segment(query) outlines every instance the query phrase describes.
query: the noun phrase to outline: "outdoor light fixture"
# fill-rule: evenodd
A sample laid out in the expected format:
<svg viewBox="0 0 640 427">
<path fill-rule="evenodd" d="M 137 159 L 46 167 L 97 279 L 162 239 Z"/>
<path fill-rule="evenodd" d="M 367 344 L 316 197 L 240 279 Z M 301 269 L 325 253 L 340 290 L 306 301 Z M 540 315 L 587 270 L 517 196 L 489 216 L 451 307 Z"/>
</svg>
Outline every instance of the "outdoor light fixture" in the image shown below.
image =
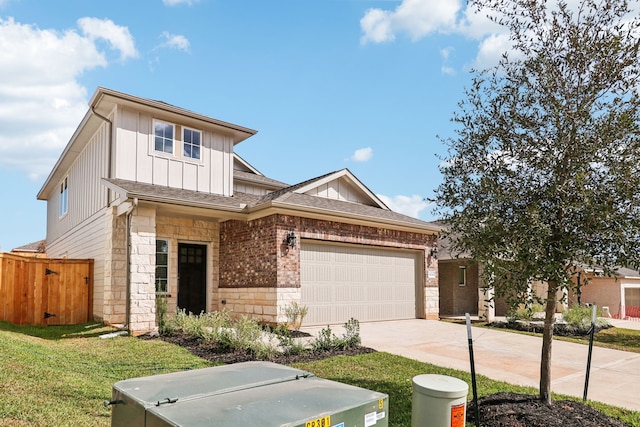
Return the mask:
<svg viewBox="0 0 640 427">
<path fill-rule="evenodd" d="M 297 240 L 297 236 L 295 234 L 293 230 L 289 231 L 291 232 L 288 232 L 285 238 L 285 242 L 287 245 L 288 246 L 292 248 L 295 248 Z"/>
<path fill-rule="evenodd" d="M 437 255 L 438 251 L 437 247 L 432 247 L 430 250 L 429 254 L 431 258 L 437 259 Z"/>
</svg>

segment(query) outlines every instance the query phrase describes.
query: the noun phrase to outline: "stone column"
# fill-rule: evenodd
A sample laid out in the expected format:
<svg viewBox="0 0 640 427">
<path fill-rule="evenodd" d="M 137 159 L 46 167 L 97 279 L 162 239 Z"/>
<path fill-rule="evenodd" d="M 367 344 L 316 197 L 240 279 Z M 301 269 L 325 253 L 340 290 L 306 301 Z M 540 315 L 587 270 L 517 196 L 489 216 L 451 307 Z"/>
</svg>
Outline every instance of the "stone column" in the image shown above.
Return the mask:
<svg viewBox="0 0 640 427">
<path fill-rule="evenodd" d="M 130 262 L 129 266 L 130 280 L 130 308 L 129 329 L 134 336 L 151 331 L 157 330 L 156 319 L 155 265 L 156 213 L 154 208 L 137 207 L 131 215 L 130 232 Z"/>
</svg>

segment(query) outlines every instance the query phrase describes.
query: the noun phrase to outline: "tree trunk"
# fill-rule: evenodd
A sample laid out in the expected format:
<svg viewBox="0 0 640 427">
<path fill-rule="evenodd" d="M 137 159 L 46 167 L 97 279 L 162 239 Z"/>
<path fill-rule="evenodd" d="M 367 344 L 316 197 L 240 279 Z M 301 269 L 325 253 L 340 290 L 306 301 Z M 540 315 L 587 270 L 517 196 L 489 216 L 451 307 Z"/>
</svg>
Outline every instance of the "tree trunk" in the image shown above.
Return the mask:
<svg viewBox="0 0 640 427">
<path fill-rule="evenodd" d="M 553 330 L 555 318 L 557 284 L 550 282 L 548 285 L 547 297 L 545 309 L 545 314 L 541 360 L 540 377 L 540 400 L 551 406 L 551 359 L 553 336 Z"/>
</svg>

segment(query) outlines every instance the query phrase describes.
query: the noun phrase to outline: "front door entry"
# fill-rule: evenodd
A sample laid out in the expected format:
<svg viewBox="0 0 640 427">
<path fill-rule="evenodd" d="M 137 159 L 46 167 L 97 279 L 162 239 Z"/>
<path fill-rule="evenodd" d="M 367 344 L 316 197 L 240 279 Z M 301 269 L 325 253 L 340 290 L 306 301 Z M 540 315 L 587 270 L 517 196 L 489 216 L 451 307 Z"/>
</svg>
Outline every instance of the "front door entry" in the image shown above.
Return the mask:
<svg viewBox="0 0 640 427">
<path fill-rule="evenodd" d="M 183 309 L 188 313 L 192 313 L 198 315 L 206 310 L 206 245 L 186 244 L 178 243 L 178 308 Z"/>
</svg>

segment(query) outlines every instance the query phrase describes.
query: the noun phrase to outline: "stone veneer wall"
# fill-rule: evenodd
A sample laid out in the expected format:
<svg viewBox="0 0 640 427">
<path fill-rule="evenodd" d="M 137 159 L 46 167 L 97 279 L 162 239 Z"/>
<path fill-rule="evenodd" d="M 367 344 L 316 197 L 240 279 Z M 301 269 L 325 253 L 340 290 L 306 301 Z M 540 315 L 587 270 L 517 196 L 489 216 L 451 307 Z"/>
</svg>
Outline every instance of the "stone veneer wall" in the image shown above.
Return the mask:
<svg viewBox="0 0 640 427">
<path fill-rule="evenodd" d="M 228 221 L 220 225 L 220 278 L 219 299 L 227 309 L 235 313 L 255 316 L 271 322 L 285 322 L 284 308 L 293 301 L 300 301 L 300 242 L 292 249 L 283 242 L 287 233 L 293 229 L 298 239 L 310 239 L 334 242 L 371 245 L 422 251 L 424 258 L 422 269 L 424 288 L 424 318 L 438 319 L 438 289 L 437 262 L 429 254 L 429 249 L 436 246 L 437 240 L 435 235 L 394 230 L 330 221 L 325 221 L 278 214 L 250 222 Z"/>
<path fill-rule="evenodd" d="M 94 313 L 95 317 L 109 324 L 124 324 L 126 313 L 126 282 L 127 278 L 126 269 L 126 215 L 116 216 L 116 208 L 107 208 L 105 215 L 105 239 L 104 284 L 101 307 L 94 307 Z"/>
<path fill-rule="evenodd" d="M 155 270 L 156 230 L 156 213 L 155 208 L 139 207 L 135 208 L 131 216 L 130 231 L 130 242 L 131 246 L 129 271 L 130 275 L 130 307 L 129 330 L 135 335 L 157 329 L 156 319 Z"/>
<path fill-rule="evenodd" d="M 178 281 L 178 242 L 207 245 L 207 255 L 206 268 L 208 301 L 205 310 L 210 311 L 219 309 L 218 305 L 219 261 L 219 225 L 216 221 L 179 217 L 157 216 L 156 221 L 156 238 L 169 240 L 169 254 L 168 301 L 167 313 L 176 313 L 177 309 Z"/>
</svg>

